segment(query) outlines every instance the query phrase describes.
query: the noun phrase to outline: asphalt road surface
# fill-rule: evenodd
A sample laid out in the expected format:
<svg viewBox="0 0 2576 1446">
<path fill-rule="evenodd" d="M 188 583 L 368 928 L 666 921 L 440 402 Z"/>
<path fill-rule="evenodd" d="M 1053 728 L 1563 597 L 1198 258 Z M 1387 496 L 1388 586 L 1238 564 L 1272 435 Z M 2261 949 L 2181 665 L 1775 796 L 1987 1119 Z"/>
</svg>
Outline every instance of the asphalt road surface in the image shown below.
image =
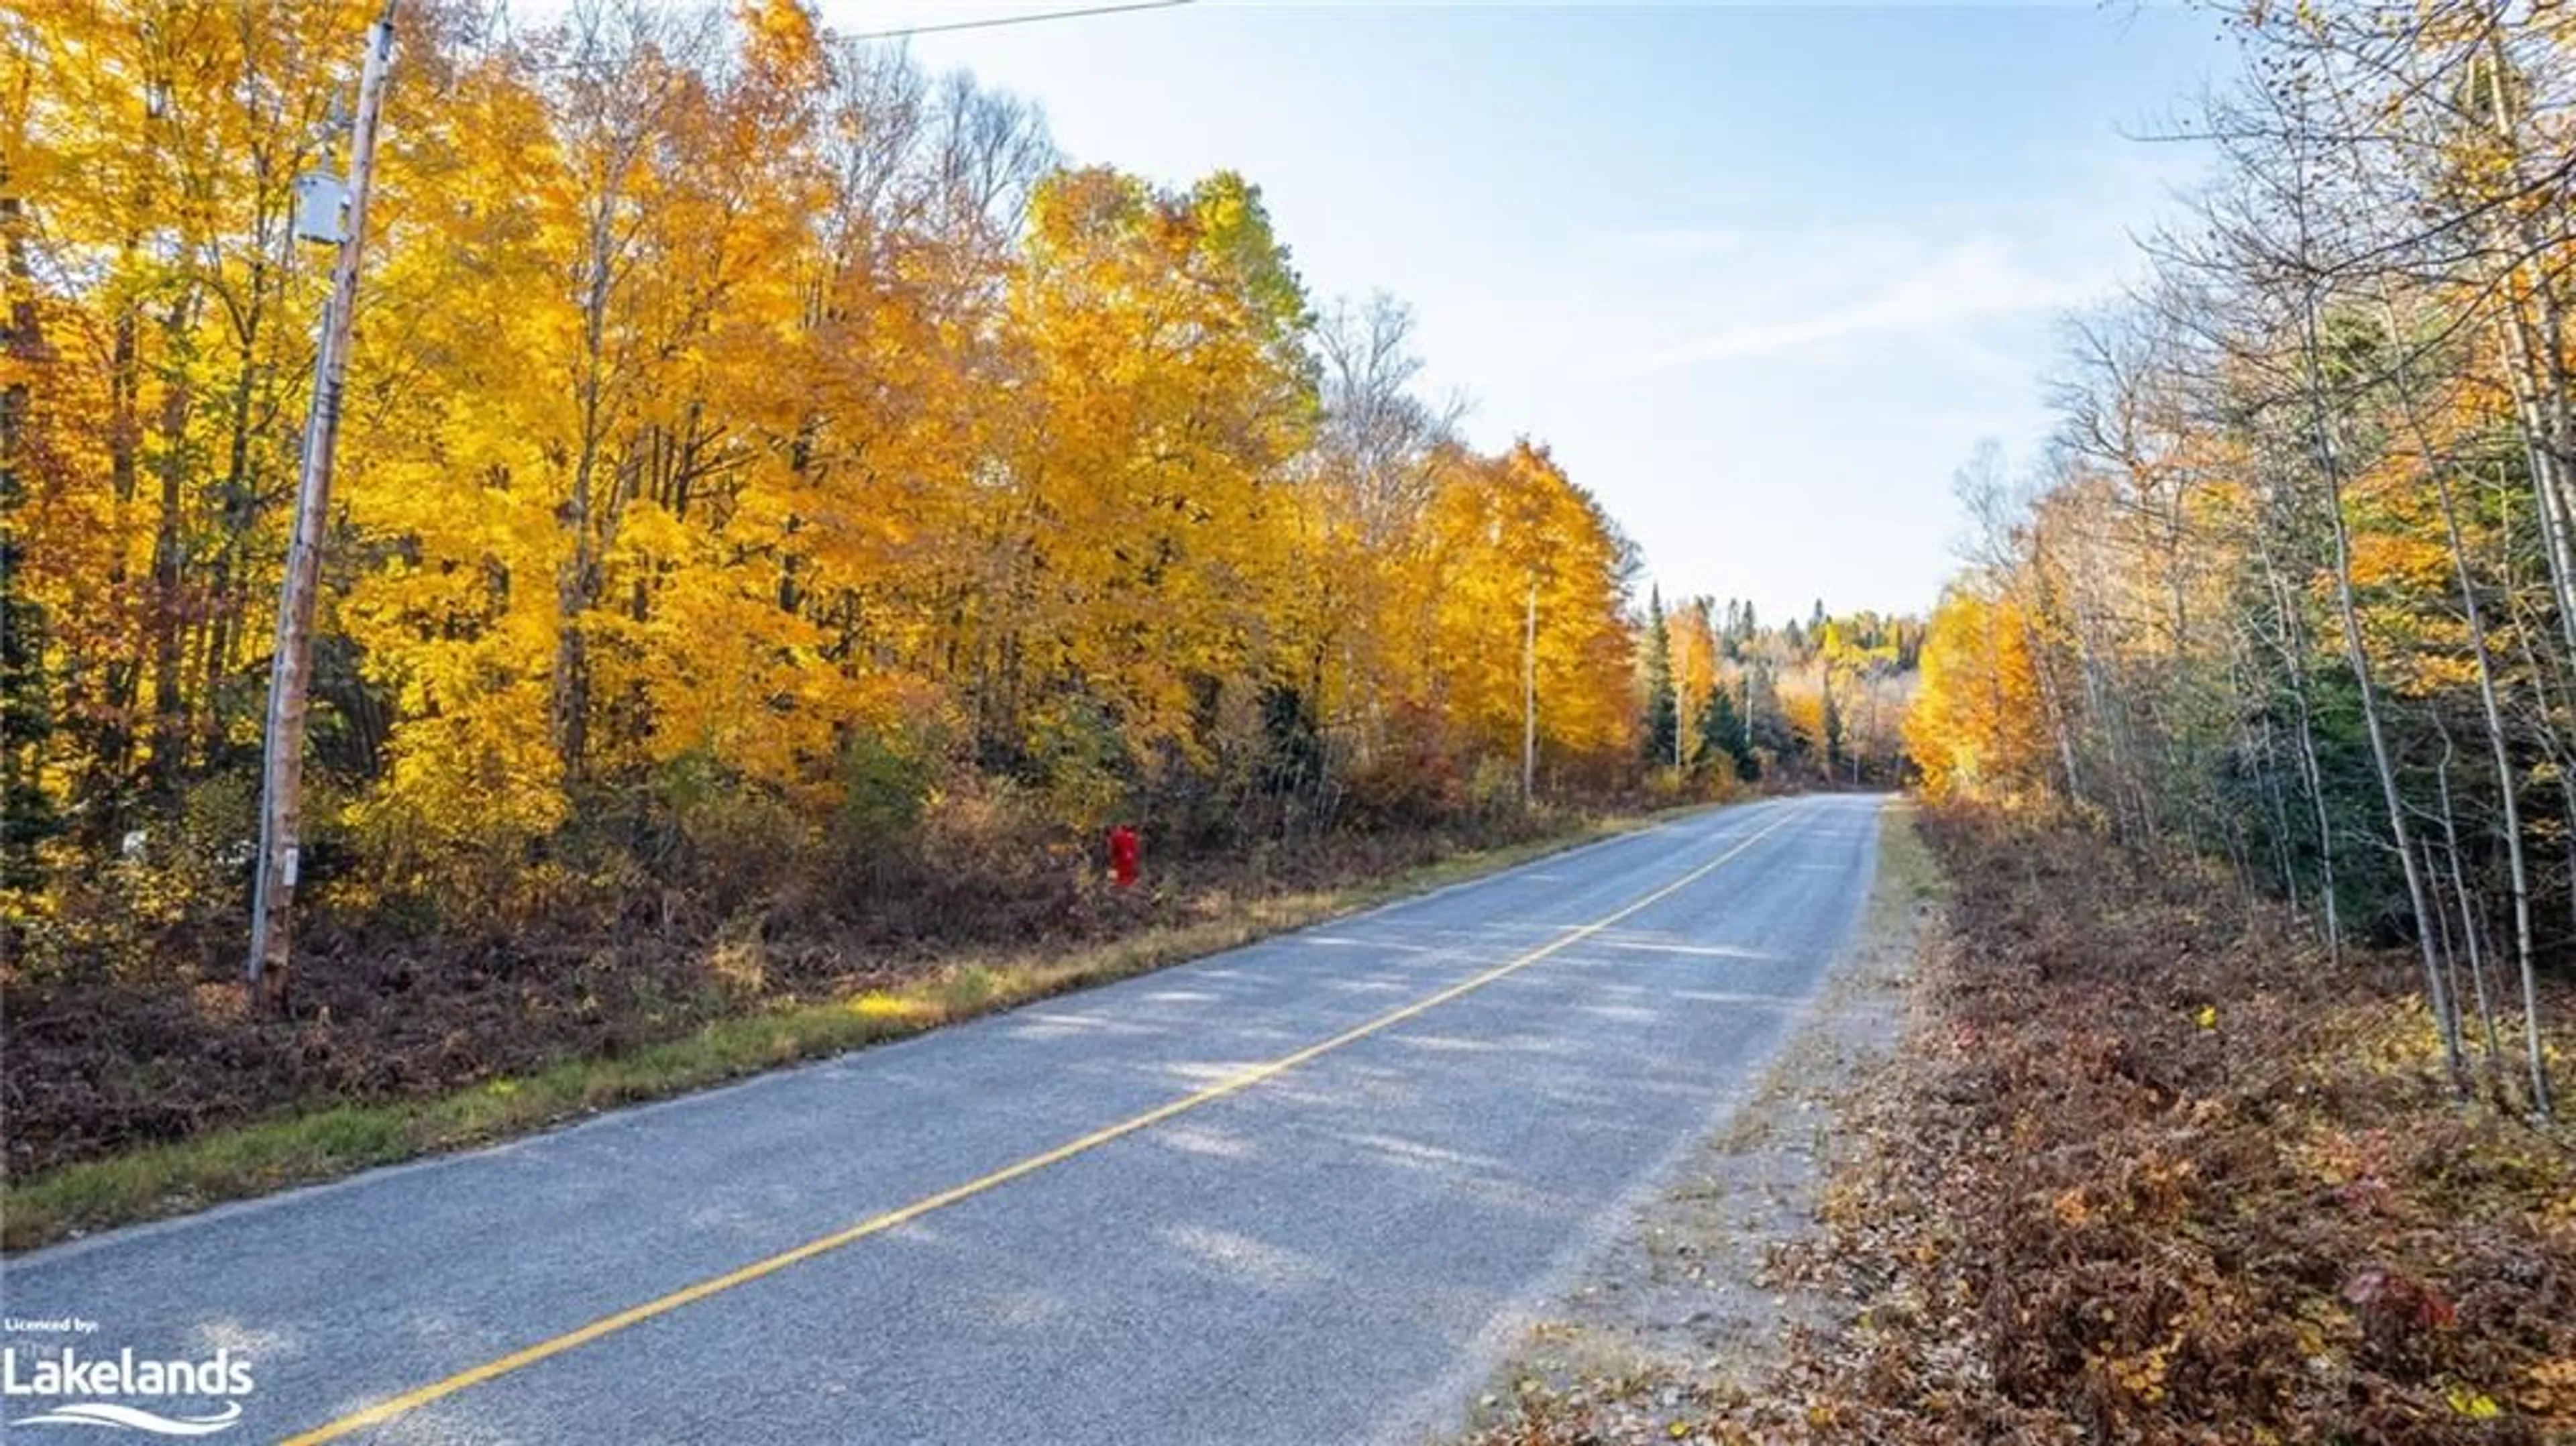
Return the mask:
<svg viewBox="0 0 2576 1446">
<path fill-rule="evenodd" d="M 70 1339 L 80 1355 L 201 1358 L 221 1347 L 253 1372 L 236 1421 L 210 1439 L 453 1443 L 946 1443 L 1102 1446 L 1408 1443 L 1454 1429 L 1501 1352 L 1761 1069 L 1853 930 L 1874 864 L 1878 799 L 1837 795 L 1709 811 L 1387 907 L 1111 986 L 517 1142 L 37 1252 L 0 1265 L 0 1310 L 24 1322 L 76 1317 L 96 1330 Z M 9 1425 L 9 1442 L 155 1440 L 89 1425 Z M 12 1332 L 20 1372 L 66 1337 Z M 215 1416 L 225 1401 L 148 1402 L 165 1414 Z M 7 1398 L 0 1422 L 53 1403 Z"/>
</svg>

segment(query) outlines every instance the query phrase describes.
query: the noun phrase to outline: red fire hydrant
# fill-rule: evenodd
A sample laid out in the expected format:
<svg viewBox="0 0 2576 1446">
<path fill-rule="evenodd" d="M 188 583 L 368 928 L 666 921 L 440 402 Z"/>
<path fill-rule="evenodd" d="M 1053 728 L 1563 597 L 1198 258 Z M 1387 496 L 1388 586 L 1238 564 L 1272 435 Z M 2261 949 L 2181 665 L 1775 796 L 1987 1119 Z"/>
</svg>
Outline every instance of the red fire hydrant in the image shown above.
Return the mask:
<svg viewBox="0 0 2576 1446">
<path fill-rule="evenodd" d="M 1133 828 L 1121 823 L 1110 830 L 1107 837 L 1111 881 L 1113 886 L 1120 889 L 1132 887 L 1138 879 L 1141 847 L 1139 836 Z"/>
</svg>

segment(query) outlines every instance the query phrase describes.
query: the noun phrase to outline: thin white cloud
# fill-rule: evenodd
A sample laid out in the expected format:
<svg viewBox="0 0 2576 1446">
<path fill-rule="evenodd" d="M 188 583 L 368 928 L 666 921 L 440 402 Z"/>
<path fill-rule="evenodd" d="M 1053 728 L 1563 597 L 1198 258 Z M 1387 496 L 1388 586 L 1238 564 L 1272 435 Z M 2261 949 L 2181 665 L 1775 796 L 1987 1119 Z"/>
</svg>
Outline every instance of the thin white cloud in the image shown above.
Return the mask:
<svg viewBox="0 0 2576 1446">
<path fill-rule="evenodd" d="M 1749 238 L 1741 231 L 1720 227 L 1676 226 L 1644 228 L 1606 233 L 1601 239 L 1605 251 L 1621 259 L 1649 263 L 1701 258 L 1745 247 Z"/>
<path fill-rule="evenodd" d="M 1650 372 L 1684 365 L 1774 357 L 1858 337 L 1904 334 L 1935 335 L 1990 319 L 2057 310 L 2101 295 L 2103 281 L 2045 275 L 2019 265 L 2004 242 L 1983 236 L 1936 252 L 1858 300 L 1822 304 L 1787 315 L 1729 321 L 1689 340 L 1652 350 L 1631 359 L 1630 372 Z"/>
</svg>

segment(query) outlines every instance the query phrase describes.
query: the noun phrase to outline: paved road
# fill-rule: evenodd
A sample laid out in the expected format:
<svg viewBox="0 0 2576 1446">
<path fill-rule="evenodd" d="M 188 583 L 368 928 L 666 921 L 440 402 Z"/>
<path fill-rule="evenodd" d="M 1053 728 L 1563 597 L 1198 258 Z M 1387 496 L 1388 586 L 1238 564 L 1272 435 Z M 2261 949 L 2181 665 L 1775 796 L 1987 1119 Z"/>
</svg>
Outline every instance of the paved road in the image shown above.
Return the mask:
<svg viewBox="0 0 2576 1446">
<path fill-rule="evenodd" d="M 1718 810 L 1151 976 L 509 1145 L 102 1237 L 9 1261 L 0 1282 L 8 1316 L 97 1321 L 82 1355 L 192 1356 L 226 1347 L 256 1375 L 236 1425 L 212 1439 L 473 1443 L 1031 1443 L 1035 1446 L 1410 1442 L 1452 1426 L 1502 1348 L 1757 1070 L 1851 932 L 1873 865 L 1877 800 L 1835 796 Z M 86 1426 L 18 1426 L 10 1442 L 152 1439 Z M 62 1338 L 12 1333 L 21 1363 Z"/>
</svg>

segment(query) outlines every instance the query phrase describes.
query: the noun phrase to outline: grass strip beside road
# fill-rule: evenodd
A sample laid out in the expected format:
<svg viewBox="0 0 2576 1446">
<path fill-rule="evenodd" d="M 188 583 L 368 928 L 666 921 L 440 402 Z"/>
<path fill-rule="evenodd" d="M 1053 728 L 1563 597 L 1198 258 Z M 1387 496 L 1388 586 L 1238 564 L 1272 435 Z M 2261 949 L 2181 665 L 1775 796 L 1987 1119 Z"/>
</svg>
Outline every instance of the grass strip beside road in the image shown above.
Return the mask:
<svg viewBox="0 0 2576 1446">
<path fill-rule="evenodd" d="M 1550 958 L 1700 881 L 1803 815 L 1799 809 L 1776 810 L 1762 824 L 1683 875 L 1586 924 L 1559 932 L 1554 938 L 1507 961 L 1288 1054 L 1236 1072 L 1195 1091 L 921 1199 L 590 1322 L 287 1438 L 282 1446 L 321 1446 L 637 1325 L 900 1226 L 1270 1080 L 1315 1059 L 1382 1032 Z"/>
<path fill-rule="evenodd" d="M 1147 928 L 1097 945 L 1017 954 L 962 956 L 899 989 L 806 1003 L 714 1021 L 690 1034 L 611 1057 L 573 1058 L 531 1075 L 500 1079 L 432 1098 L 308 1110 L 75 1164 L 8 1184 L 0 1196 L 0 1249 L 22 1251 L 110 1228 L 346 1176 L 365 1169 L 506 1140 L 624 1104 L 668 1098 L 773 1069 L 911 1035 L 1067 992 L 1138 975 L 1514 866 L 1672 817 L 1654 814 L 1596 818 L 1549 838 L 1464 853 L 1357 886 L 1254 897 L 1223 918 Z"/>
</svg>

